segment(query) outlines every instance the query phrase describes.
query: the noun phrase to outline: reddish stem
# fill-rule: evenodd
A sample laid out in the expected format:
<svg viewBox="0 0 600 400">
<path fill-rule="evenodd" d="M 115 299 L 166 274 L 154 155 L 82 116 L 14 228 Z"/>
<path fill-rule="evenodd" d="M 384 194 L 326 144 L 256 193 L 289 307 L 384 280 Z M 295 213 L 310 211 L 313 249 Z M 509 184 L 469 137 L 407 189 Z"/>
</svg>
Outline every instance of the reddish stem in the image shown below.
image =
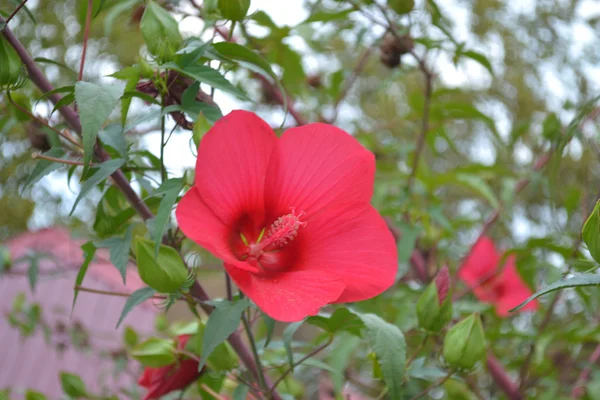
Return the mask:
<svg viewBox="0 0 600 400">
<path fill-rule="evenodd" d="M 88 0 L 87 10 L 86 17 L 86 21 L 84 31 L 83 45 L 79 72 L 78 79 L 80 82 L 83 78 L 83 74 L 86 57 L 87 52 L 87 48 L 89 36 L 89 32 L 91 23 L 92 12 L 93 6 L 93 0 Z"/>
<path fill-rule="evenodd" d="M 571 393 L 571 397 L 575 399 L 579 398 L 583 396 L 585 392 L 585 386 L 590 379 L 592 370 L 595 365 L 600 359 L 600 343 L 594 351 L 588 360 L 588 366 L 583 369 L 580 374 L 573 388 Z"/>
</svg>

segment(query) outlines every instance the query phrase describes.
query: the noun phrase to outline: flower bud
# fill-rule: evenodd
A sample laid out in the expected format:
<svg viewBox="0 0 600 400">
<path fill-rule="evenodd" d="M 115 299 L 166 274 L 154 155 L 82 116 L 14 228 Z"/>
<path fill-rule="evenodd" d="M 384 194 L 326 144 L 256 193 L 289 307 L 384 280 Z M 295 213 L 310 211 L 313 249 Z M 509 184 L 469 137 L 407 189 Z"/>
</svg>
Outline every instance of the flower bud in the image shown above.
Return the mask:
<svg viewBox="0 0 600 400">
<path fill-rule="evenodd" d="M 186 282 L 188 275 L 188 271 L 183 263 L 179 254 L 174 248 L 163 245 L 160 246 L 157 257 L 155 257 L 155 242 L 139 237 L 136 240 L 136 256 L 139 274 L 142 280 L 148 285 L 159 292 L 166 293 L 174 293 Z"/>
<path fill-rule="evenodd" d="M 428 286 L 419 299 L 417 303 L 417 316 L 420 328 L 432 334 L 440 332 L 450 321 L 452 317 L 452 305 L 451 296 L 449 296 L 449 273 L 447 267 L 443 267 L 433 282 Z"/>
<path fill-rule="evenodd" d="M 0 89 L 4 90 L 9 88 L 13 89 L 20 86 L 24 79 L 24 69 L 20 58 L 17 52 L 10 44 L 4 36 L 0 34 Z"/>
<path fill-rule="evenodd" d="M 164 9 L 153 1 L 149 1 L 144 11 L 140 24 L 140 31 L 149 52 L 158 58 L 160 62 L 170 61 L 174 56 L 183 41 L 183 39 L 179 31 L 177 21 Z"/>
<path fill-rule="evenodd" d="M 221 14 L 225 19 L 233 21 L 242 21 L 246 17 L 248 10 L 250 6 L 250 0 L 218 0 L 218 7 Z"/>
<path fill-rule="evenodd" d="M 469 370 L 473 368 L 477 362 L 482 360 L 485 356 L 486 350 L 485 336 L 481 320 L 478 314 L 473 314 L 459 322 L 448 331 L 444 340 L 443 351 L 444 358 L 447 364 L 452 367 L 464 370 Z"/>
<path fill-rule="evenodd" d="M 401 15 L 406 14 L 413 10 L 413 9 L 415 5 L 415 1 L 413 0 L 388 0 L 388 7 L 389 7 L 394 10 L 397 14 Z"/>
</svg>

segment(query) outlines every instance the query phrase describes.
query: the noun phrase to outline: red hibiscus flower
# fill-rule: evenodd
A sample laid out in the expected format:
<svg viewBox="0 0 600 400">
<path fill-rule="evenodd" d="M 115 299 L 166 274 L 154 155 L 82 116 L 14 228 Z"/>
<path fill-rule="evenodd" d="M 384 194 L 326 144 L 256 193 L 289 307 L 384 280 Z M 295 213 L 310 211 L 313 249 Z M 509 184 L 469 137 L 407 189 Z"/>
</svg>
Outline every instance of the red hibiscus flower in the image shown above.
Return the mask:
<svg viewBox="0 0 600 400">
<path fill-rule="evenodd" d="M 142 400 L 148 400 L 157 399 L 173 391 L 182 390 L 197 379 L 200 375 L 198 369 L 199 363 L 193 359 L 182 359 L 175 364 L 158 368 L 145 368 L 143 373 L 138 382 L 139 385 L 148 389 L 148 391 Z M 184 349 L 186 344 L 191 335 L 180 335 L 177 340 L 177 345 L 178 349 Z"/>
<path fill-rule="evenodd" d="M 365 300 L 381 293 L 393 284 L 397 269 L 397 256 L 394 240 L 383 219 L 369 203 L 373 190 L 375 166 L 374 157 L 351 136 L 338 128 L 320 123 L 289 129 L 279 139 L 267 124 L 252 112 L 234 111 L 217 122 L 200 142 L 196 166 L 195 184 L 183 197 L 176 210 L 179 226 L 187 236 L 222 260 L 227 271 L 240 289 L 268 315 L 280 321 L 292 322 L 317 313 L 326 304 Z"/>
<path fill-rule="evenodd" d="M 474 246 L 459 271 L 459 277 L 471 287 L 479 300 L 495 305 L 496 311 L 500 317 L 505 317 L 509 315 L 509 310 L 519 305 L 533 293 L 523 281 L 516 270 L 516 258 L 513 254 L 508 256 L 503 267 L 499 265 L 502 255 L 496 251 L 494 244 L 490 238 L 482 237 Z M 538 306 L 537 301 L 532 301 L 520 310 L 535 310 Z"/>
</svg>

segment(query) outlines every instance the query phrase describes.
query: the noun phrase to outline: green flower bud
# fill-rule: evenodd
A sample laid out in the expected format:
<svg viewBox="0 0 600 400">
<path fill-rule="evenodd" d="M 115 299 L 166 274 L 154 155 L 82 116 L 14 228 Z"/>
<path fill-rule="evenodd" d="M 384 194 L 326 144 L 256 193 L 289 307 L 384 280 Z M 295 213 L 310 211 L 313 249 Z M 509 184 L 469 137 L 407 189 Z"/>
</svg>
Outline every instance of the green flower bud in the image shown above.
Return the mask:
<svg viewBox="0 0 600 400">
<path fill-rule="evenodd" d="M 417 303 L 417 315 L 420 328 L 432 334 L 438 333 L 449 323 L 452 318 L 452 303 L 449 291 L 449 273 L 447 267 L 443 267 L 434 281 L 428 286 L 419 299 Z"/>
<path fill-rule="evenodd" d="M 177 22 L 165 9 L 150 0 L 147 4 L 140 22 L 140 31 L 146 45 L 150 53 L 158 58 L 161 63 L 169 61 L 173 58 L 183 41 L 183 39 L 179 31 Z"/>
<path fill-rule="evenodd" d="M 481 320 L 478 314 L 473 314 L 459 322 L 448 331 L 444 340 L 443 351 L 443 355 L 446 362 L 449 366 L 464 370 L 469 370 L 473 368 L 477 362 L 484 359 L 486 352 L 486 345 L 484 332 Z"/>
<path fill-rule="evenodd" d="M 176 362 L 176 357 L 175 352 L 176 348 L 173 340 L 155 338 L 151 338 L 139 344 L 132 350 L 131 355 L 145 366 L 155 368 L 166 366 Z"/>
<path fill-rule="evenodd" d="M 242 21 L 246 17 L 248 10 L 250 6 L 250 0 L 218 0 L 218 7 L 221 14 L 225 19 L 233 21 Z"/>
<path fill-rule="evenodd" d="M 186 282 L 188 275 L 188 271 L 183 263 L 179 254 L 174 248 L 162 244 L 159 249 L 158 255 L 155 259 L 155 242 L 138 237 L 136 240 L 136 255 L 139 275 L 146 284 L 158 291 L 164 293 L 174 293 Z"/>
<path fill-rule="evenodd" d="M 406 14 L 412 11 L 415 5 L 415 1 L 413 0 L 388 0 L 388 7 L 389 7 L 394 10 L 397 14 L 401 15 Z"/>
<path fill-rule="evenodd" d="M 20 58 L 17 52 L 10 44 L 4 36 L 0 34 L 0 89 L 4 90 L 7 89 L 14 89 L 22 86 L 25 82 L 25 72 Z"/>
</svg>

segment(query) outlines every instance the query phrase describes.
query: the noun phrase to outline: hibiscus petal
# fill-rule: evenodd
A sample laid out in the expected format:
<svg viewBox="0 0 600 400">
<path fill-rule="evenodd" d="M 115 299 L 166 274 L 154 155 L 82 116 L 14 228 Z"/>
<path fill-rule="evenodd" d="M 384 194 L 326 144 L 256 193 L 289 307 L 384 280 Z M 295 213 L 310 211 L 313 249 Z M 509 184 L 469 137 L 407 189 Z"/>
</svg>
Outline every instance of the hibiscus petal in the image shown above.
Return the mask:
<svg viewBox="0 0 600 400">
<path fill-rule="evenodd" d="M 372 195 L 374 181 L 375 163 L 373 154 L 360 145 L 356 139 L 340 129 L 326 124 L 317 123 L 287 130 L 282 136 L 270 159 L 265 189 L 265 200 L 269 211 L 273 213 L 270 217 L 276 218 L 289 212 L 291 206 L 299 212 L 304 212 L 309 216 L 333 203 L 357 201 L 369 202 Z"/>
<path fill-rule="evenodd" d="M 491 239 L 487 237 L 483 237 L 472 247 L 471 251 L 463 263 L 458 273 L 459 277 L 471 287 L 477 287 L 483 282 L 491 278 L 496 270 L 501 257 L 497 252 Z"/>
<path fill-rule="evenodd" d="M 315 315 L 319 312 L 320 308 L 335 301 L 345 288 L 343 282 L 335 277 L 320 271 L 297 271 L 278 274 L 268 278 L 263 278 L 226 263 L 225 268 L 241 291 L 247 296 L 265 313 L 276 320 L 286 322 L 294 322 L 299 321 L 308 316 Z"/>
<path fill-rule="evenodd" d="M 176 209 L 176 217 L 180 228 L 186 236 L 210 252 L 216 257 L 225 260 L 236 261 L 228 241 L 232 229 L 218 219 L 208 207 L 200 196 L 199 191 L 195 185 L 183 196 Z"/>
<path fill-rule="evenodd" d="M 330 275 L 336 276 L 344 282 L 346 288 L 340 297 L 336 302 L 351 302 L 364 300 L 378 295 L 394 284 L 398 267 L 397 251 L 394 238 L 384 220 L 370 204 L 353 202 L 331 207 L 315 215 L 299 233 L 299 260 L 294 269 L 301 270 L 322 271 Z"/>
<path fill-rule="evenodd" d="M 496 305 L 496 310 L 499 316 L 504 317 L 512 315 L 509 310 L 517 306 L 527 299 L 533 293 L 521 278 L 516 269 L 515 256 L 513 255 L 508 258 L 506 266 L 501 276 L 505 286 L 506 290 L 497 302 Z M 521 311 L 534 310 L 538 308 L 537 300 L 534 300 L 521 309 Z"/>
<path fill-rule="evenodd" d="M 205 135 L 199 144 L 196 166 L 195 184 L 204 202 L 217 217 L 227 224 L 235 223 L 243 214 L 249 214 L 256 224 L 262 223 L 264 215 L 264 182 L 269 158 L 275 146 L 277 138 L 272 129 L 261 119 L 252 112 L 234 111 L 220 119 Z"/>
</svg>

